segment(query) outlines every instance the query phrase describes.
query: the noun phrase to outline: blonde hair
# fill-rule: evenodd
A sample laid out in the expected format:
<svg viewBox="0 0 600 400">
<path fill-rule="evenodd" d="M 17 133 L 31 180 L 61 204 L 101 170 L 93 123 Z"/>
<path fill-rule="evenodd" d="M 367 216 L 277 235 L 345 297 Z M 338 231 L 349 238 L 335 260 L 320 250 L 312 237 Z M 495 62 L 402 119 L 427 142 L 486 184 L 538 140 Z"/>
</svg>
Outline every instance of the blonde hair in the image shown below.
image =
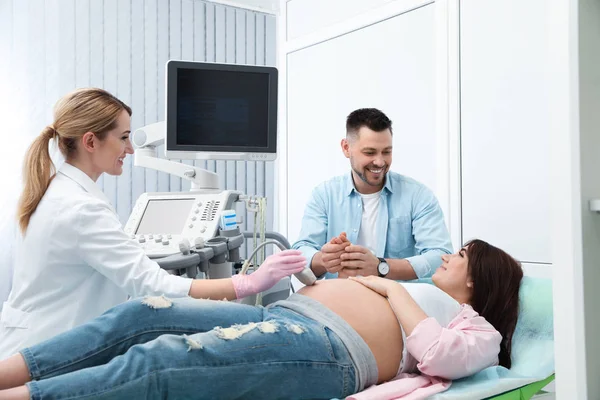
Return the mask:
<svg viewBox="0 0 600 400">
<path fill-rule="evenodd" d="M 56 174 L 56 170 L 49 153 L 49 141 L 56 138 L 60 150 L 66 160 L 70 159 L 76 150 L 78 141 L 88 132 L 92 132 L 102 141 L 106 136 L 107 132 L 115 128 L 119 114 L 125 109 L 130 116 L 132 113 L 131 108 L 105 90 L 94 88 L 87 88 L 73 91 L 59 100 L 54 107 L 54 120 L 53 124 L 44 128 L 41 133 L 33 142 L 27 152 L 24 164 L 24 187 L 18 205 L 18 220 L 21 231 L 25 233 L 31 217 Z"/>
</svg>

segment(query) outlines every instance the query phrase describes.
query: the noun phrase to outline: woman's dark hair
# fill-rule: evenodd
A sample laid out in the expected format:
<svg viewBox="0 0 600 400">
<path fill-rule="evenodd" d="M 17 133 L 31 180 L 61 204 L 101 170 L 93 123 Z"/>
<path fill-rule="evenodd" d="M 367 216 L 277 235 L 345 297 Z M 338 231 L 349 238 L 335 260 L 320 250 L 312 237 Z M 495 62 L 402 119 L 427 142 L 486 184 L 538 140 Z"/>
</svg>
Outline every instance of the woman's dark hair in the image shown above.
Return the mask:
<svg viewBox="0 0 600 400">
<path fill-rule="evenodd" d="M 507 368 L 511 368 L 511 351 L 512 337 L 517 323 L 519 308 L 519 288 L 523 275 L 523 271 L 519 262 L 502 250 L 493 246 L 482 240 L 476 239 L 466 243 L 468 259 L 468 267 L 473 283 L 473 292 L 470 305 L 495 328 L 503 337 L 499 357 L 499 364 Z"/>
</svg>

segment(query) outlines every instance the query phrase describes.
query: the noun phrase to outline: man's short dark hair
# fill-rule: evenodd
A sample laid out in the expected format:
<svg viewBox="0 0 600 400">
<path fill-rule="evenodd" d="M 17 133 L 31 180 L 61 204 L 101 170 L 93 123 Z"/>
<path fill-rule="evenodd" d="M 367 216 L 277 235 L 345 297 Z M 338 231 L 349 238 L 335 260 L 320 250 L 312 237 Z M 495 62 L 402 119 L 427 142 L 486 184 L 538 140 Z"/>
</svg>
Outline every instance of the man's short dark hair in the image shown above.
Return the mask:
<svg viewBox="0 0 600 400">
<path fill-rule="evenodd" d="M 373 108 L 361 108 L 363 109 L 358 109 L 350 113 L 347 118 L 346 125 L 347 136 L 350 135 L 356 136 L 361 127 L 366 127 L 376 132 L 381 132 L 388 129 L 392 132 L 392 121 L 380 110 Z"/>
</svg>

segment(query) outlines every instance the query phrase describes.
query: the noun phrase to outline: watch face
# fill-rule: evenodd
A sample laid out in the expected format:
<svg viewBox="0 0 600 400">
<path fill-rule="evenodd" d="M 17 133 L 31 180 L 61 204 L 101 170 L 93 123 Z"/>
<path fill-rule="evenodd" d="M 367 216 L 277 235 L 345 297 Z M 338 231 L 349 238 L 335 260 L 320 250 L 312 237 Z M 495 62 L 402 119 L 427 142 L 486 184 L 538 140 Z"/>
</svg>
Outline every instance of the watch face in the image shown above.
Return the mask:
<svg viewBox="0 0 600 400">
<path fill-rule="evenodd" d="M 386 275 L 388 274 L 390 269 L 388 264 L 385 262 L 381 262 L 378 267 L 378 271 L 380 275 Z"/>
</svg>

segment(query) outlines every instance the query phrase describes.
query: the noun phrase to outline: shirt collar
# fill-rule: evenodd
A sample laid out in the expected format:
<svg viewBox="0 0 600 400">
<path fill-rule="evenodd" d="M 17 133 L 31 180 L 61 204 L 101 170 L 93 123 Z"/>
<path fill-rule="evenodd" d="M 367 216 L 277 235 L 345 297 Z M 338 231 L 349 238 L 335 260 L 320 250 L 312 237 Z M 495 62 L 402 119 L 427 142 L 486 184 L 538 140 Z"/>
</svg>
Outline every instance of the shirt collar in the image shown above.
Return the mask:
<svg viewBox="0 0 600 400">
<path fill-rule="evenodd" d="M 345 185 L 344 193 L 349 196 L 350 195 L 355 191 L 358 193 L 355 188 L 353 181 L 352 175 L 352 171 L 351 171 L 345 176 L 345 180 L 344 187 Z M 390 193 L 393 193 L 393 188 L 389 171 L 388 171 L 387 175 L 386 173 L 384 188 L 384 192 L 386 191 Z"/>
<path fill-rule="evenodd" d="M 95 182 L 85 173 L 76 167 L 64 161 L 58 172 L 64 175 L 78 184 L 87 192 L 91 194 L 95 197 L 105 202 L 110 205 L 110 201 L 108 199 Z"/>
</svg>

